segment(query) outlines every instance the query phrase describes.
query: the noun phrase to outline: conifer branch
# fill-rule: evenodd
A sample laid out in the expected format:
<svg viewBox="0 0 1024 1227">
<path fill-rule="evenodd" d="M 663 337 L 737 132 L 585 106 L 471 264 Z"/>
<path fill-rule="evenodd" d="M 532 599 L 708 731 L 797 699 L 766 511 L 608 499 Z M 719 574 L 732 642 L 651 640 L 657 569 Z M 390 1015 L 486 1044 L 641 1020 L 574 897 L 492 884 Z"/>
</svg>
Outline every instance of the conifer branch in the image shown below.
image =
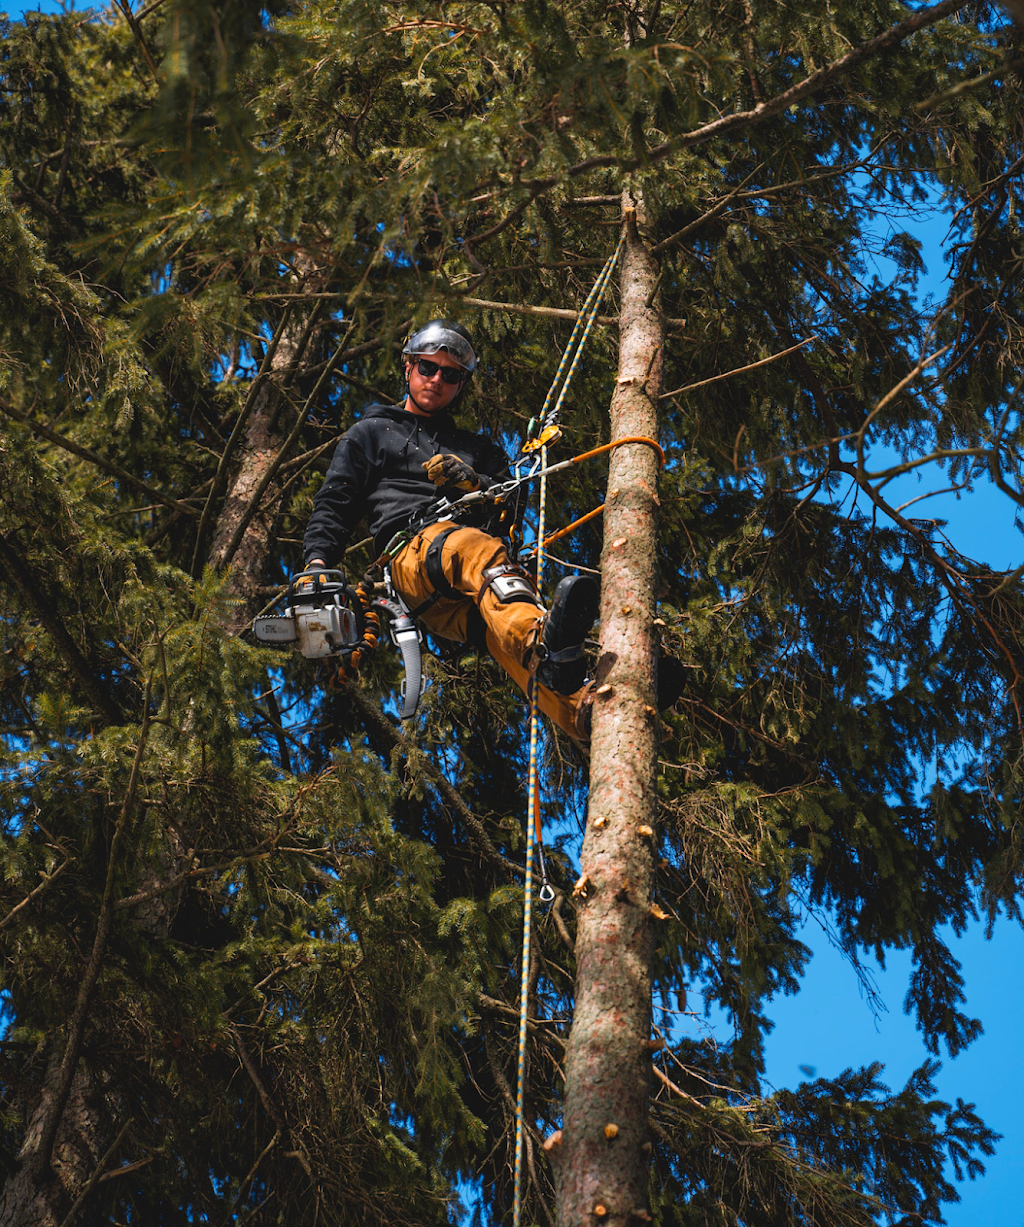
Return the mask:
<svg viewBox="0 0 1024 1227">
<path fill-rule="evenodd" d="M 688 236 L 723 214 L 737 198 L 742 198 L 742 190 L 761 169 L 760 165 L 748 173 L 741 183 L 737 185 L 701 216 L 652 247 L 652 254 L 659 255 L 680 243 Z"/>
<path fill-rule="evenodd" d="M 43 880 L 18 903 L 8 913 L 0 922 L 1 931 L 12 919 L 50 886 L 64 871 L 72 863 L 70 859 L 64 861 L 51 872 L 43 875 Z"/>
<path fill-rule="evenodd" d="M 932 109 L 961 95 L 983 86 L 997 79 L 1006 73 L 1016 70 L 1024 66 L 1024 58 L 1011 59 L 1007 58 L 998 67 L 971 79 L 963 81 L 914 105 L 914 110 L 920 114 Z"/>
<path fill-rule="evenodd" d="M 693 1107 L 704 1110 L 706 1105 L 688 1093 L 684 1091 L 663 1072 L 656 1063 L 652 1061 L 652 1070 L 656 1078 L 674 1095 Z"/>
<path fill-rule="evenodd" d="M 16 410 L 0 398 L 0 411 L 11 420 L 19 423 L 37 435 L 88 462 L 100 469 L 146 493 L 160 505 L 165 506 L 187 516 L 195 516 L 199 514 L 197 510 L 163 493 L 115 463 L 99 455 L 90 449 L 72 441 Z"/>
<path fill-rule="evenodd" d="M 770 364 L 799 350 L 810 343 L 819 339 L 816 335 L 812 335 L 797 344 L 762 359 L 738 368 L 733 369 L 691 384 L 682 386 L 670 392 L 661 393 L 657 399 L 666 399 L 696 390 Z"/>
<path fill-rule="evenodd" d="M 969 0 L 941 0 L 932 7 L 920 9 L 882 33 L 866 41 L 835 61 L 815 71 L 802 81 L 749 111 L 727 115 L 678 138 L 651 149 L 647 155 L 650 160 L 661 158 L 679 149 L 691 148 L 723 135 L 737 131 L 780 114 L 795 104 L 810 97 L 874 56 L 891 51 L 910 36 L 930 26 L 966 6 Z M 639 163 L 629 169 L 638 169 Z"/>
<path fill-rule="evenodd" d="M 292 1138 L 292 1132 L 284 1111 L 277 1104 L 271 1096 L 237 1028 L 231 1025 L 228 1030 L 242 1065 L 254 1086 L 265 1110 L 276 1126 L 275 1135 L 257 1158 L 240 1187 L 238 1196 L 225 1221 L 225 1225 L 233 1221 L 240 1199 L 263 1159 L 283 1137 Z M 308 1157 L 302 1148 L 296 1144 L 287 1154 L 298 1162 L 308 1177 L 312 1178 L 312 1170 Z"/>
<path fill-rule="evenodd" d="M 422 758 L 424 772 L 441 794 L 444 800 L 458 815 L 475 838 L 475 842 L 491 861 L 517 877 L 523 877 L 523 867 L 509 860 L 500 854 L 489 837 L 483 824 L 437 766 L 428 759 Z M 352 702 L 359 710 L 361 719 L 373 732 L 375 736 L 392 750 L 400 750 L 406 758 L 411 747 L 404 736 L 383 716 L 376 703 L 368 699 L 356 685 L 349 684 L 346 690 Z"/>
<path fill-rule="evenodd" d="M 59 1227 L 74 1227 L 79 1211 L 94 1188 L 104 1177 L 104 1170 L 120 1145 L 132 1124 L 130 1117 L 118 1131 L 114 1139 L 103 1155 L 62 1221 Z M 152 1160 L 147 1158 L 131 1166 L 138 1167 Z M 119 1169 L 112 1173 L 107 1173 L 108 1176 L 120 1174 L 123 1169 Z"/>
<path fill-rule="evenodd" d="M 467 296 L 458 296 L 458 301 L 468 306 L 517 314 L 574 321 L 579 318 L 579 312 L 572 310 L 538 306 L 522 303 L 509 303 L 485 300 Z M 617 316 L 595 316 L 595 322 L 606 325 L 618 326 L 619 321 Z"/>
<path fill-rule="evenodd" d="M 154 0 L 136 15 L 136 21 L 141 22 L 164 4 L 166 0 Z"/>
<path fill-rule="evenodd" d="M 832 463 L 832 469 L 850 476 L 878 509 L 917 541 L 922 551 L 935 568 L 937 577 L 965 617 L 983 626 L 1007 663 L 1011 676 L 1008 686 L 1008 692 L 1015 711 L 1018 729 L 1024 737 L 1024 719 L 1017 691 L 1022 678 L 1020 665 L 1005 641 L 984 612 L 962 573 L 939 554 L 920 525 L 904 516 L 884 498 L 879 487 L 873 484 L 873 475 L 866 470 L 864 459 L 864 447 L 868 428 L 877 415 L 929 365 L 935 361 L 952 346 L 947 345 L 926 358 L 920 359 L 911 370 L 872 407 L 855 436 L 857 458 L 855 463 Z M 992 467 L 993 479 L 1019 503 L 1021 498 L 1003 480 L 996 462 Z"/>
<path fill-rule="evenodd" d="M 158 76 L 157 66 L 150 52 L 137 20 L 131 9 L 130 0 L 115 0 L 115 4 L 122 14 L 142 52 L 144 58 L 154 81 L 156 81 Z"/>
<path fill-rule="evenodd" d="M 9 582 L 20 594 L 54 642 L 60 656 L 70 669 L 88 700 L 109 725 L 119 725 L 125 721 L 119 706 L 103 684 L 72 637 L 57 612 L 58 605 L 49 588 L 36 574 L 26 559 L 19 554 L 6 536 L 0 533 L 0 567 L 7 575 Z"/>
<path fill-rule="evenodd" d="M 249 1170 L 240 1184 L 239 1190 L 224 1221 L 223 1227 L 229 1227 L 230 1224 L 238 1222 L 237 1216 L 238 1210 L 246 1191 L 263 1161 L 276 1148 L 283 1134 L 279 1125 L 273 1136 L 253 1162 Z"/>
<path fill-rule="evenodd" d="M 263 1107 L 274 1122 L 280 1134 L 288 1131 L 287 1121 L 267 1090 L 246 1046 L 236 1028 L 230 1027 L 229 1032 L 241 1062 L 258 1094 Z"/>
<path fill-rule="evenodd" d="M 463 250 L 471 260 L 475 260 L 471 248 L 499 235 L 517 220 L 533 201 L 565 180 L 570 180 L 596 169 L 618 168 L 620 172 L 628 173 L 661 161 L 675 153 L 697 147 L 717 138 L 735 133 L 775 117 L 794 105 L 813 96 L 874 56 L 890 51 L 914 34 L 966 6 L 969 0 L 941 0 L 938 4 L 918 11 L 853 49 L 845 55 L 812 73 L 802 81 L 750 110 L 731 113 L 647 150 L 644 157 L 628 159 L 615 155 L 596 155 L 574 164 L 561 173 L 536 180 L 514 179 L 513 186 L 526 187 L 528 195 L 515 205 L 505 217 L 480 234 L 466 237 Z"/>
<path fill-rule="evenodd" d="M 568 929 L 562 916 L 562 911 L 566 895 L 560 889 L 556 894 L 550 913 L 560 938 L 570 954 L 575 954 L 575 943 Z"/>
<path fill-rule="evenodd" d="M 187 883 L 212 877 L 226 870 L 234 869 L 240 866 L 265 861 L 275 849 L 284 832 L 278 834 L 263 841 L 251 850 L 233 855 L 214 864 L 183 871 L 151 888 L 118 899 L 114 905 L 115 910 L 120 911 L 129 909 L 174 890 Z"/>
</svg>

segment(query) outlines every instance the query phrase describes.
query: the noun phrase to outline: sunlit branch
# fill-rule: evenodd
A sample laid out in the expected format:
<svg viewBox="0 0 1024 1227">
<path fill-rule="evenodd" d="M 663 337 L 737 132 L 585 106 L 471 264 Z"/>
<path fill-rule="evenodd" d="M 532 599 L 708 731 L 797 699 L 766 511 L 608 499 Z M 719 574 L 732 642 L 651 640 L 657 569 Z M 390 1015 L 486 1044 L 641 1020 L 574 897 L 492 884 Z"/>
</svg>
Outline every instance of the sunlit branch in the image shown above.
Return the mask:
<svg viewBox="0 0 1024 1227">
<path fill-rule="evenodd" d="M 50 886 L 66 869 L 71 862 L 66 860 L 50 873 L 43 875 L 42 881 L 17 904 L 16 904 L 0 922 L 0 929 L 2 929 L 19 913 Z"/>
<path fill-rule="evenodd" d="M 719 137 L 740 131 L 770 119 L 824 89 L 873 56 L 890 51 L 916 32 L 928 27 L 966 6 L 969 0 L 942 0 L 939 4 L 919 10 L 882 33 L 866 41 L 835 61 L 817 70 L 800 82 L 751 110 L 732 113 L 647 150 L 643 158 L 625 159 L 611 154 L 588 158 L 569 167 L 562 173 L 535 180 L 515 180 L 511 186 L 522 186 L 529 194 L 517 203 L 505 217 L 480 234 L 466 240 L 464 252 L 472 260 L 476 260 L 469 248 L 499 235 L 518 218 L 535 199 L 566 179 L 576 178 L 592 170 L 615 167 L 626 173 L 663 160 L 674 153 L 699 146 Z"/>
<path fill-rule="evenodd" d="M 914 110 L 920 113 L 927 111 L 972 90 L 983 86 L 1009 72 L 1024 66 L 1024 58 L 1011 59 L 1007 58 L 996 68 L 978 76 L 958 83 L 947 90 L 936 94 L 914 105 Z"/>
<path fill-rule="evenodd" d="M 718 382 L 772 363 L 797 351 L 810 343 L 819 339 L 817 335 L 812 335 L 795 345 L 762 359 L 749 364 L 676 389 L 672 391 L 659 394 L 659 400 L 677 396 Z"/>
<path fill-rule="evenodd" d="M 955 484 L 932 491 L 926 492 L 916 496 L 896 508 L 898 513 L 902 513 L 919 502 L 935 497 L 950 493 L 958 494 L 962 491 L 969 488 L 969 479 L 965 479 L 963 483 Z"/>
</svg>

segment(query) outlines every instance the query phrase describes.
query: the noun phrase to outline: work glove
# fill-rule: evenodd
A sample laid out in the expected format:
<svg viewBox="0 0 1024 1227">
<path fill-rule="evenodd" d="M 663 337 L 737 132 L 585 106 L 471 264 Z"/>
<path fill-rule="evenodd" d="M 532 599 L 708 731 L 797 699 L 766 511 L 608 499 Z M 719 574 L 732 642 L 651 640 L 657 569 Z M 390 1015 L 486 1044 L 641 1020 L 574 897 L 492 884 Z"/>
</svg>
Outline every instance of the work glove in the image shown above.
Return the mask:
<svg viewBox="0 0 1024 1227">
<path fill-rule="evenodd" d="M 423 466 L 433 484 L 440 489 L 453 488 L 467 492 L 479 490 L 482 484 L 481 478 L 471 466 L 454 454 L 440 453 L 423 462 Z"/>
<path fill-rule="evenodd" d="M 320 561 L 308 563 L 303 569 L 302 578 L 297 579 L 295 586 L 297 592 L 304 593 L 309 593 L 313 591 L 316 585 L 317 573 L 327 572 L 329 568 Z"/>
</svg>

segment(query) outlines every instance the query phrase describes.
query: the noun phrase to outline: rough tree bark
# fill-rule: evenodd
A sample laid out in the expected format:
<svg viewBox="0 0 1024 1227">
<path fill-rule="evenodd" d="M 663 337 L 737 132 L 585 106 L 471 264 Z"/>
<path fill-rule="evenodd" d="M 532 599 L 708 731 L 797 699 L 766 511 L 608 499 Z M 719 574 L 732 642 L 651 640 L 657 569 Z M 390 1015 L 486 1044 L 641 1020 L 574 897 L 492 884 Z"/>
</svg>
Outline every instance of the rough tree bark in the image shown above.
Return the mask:
<svg viewBox="0 0 1024 1227">
<path fill-rule="evenodd" d="M 0 1199 L 0 1223 L 5 1227 L 60 1227 L 92 1177 L 101 1173 L 103 1155 L 115 1134 L 111 1111 L 116 1111 L 115 1097 L 106 1088 L 99 1086 L 87 1059 L 80 1060 L 60 1119 L 49 1162 L 41 1176 L 35 1172 L 33 1161 L 58 1092 L 61 1069 L 61 1050 L 59 1045 L 53 1045 L 40 1093 L 28 1116 L 24 1140 L 19 1155 L 20 1169 L 5 1181 Z"/>
<path fill-rule="evenodd" d="M 567 1052 L 564 1127 L 555 1163 L 559 1227 L 623 1227 L 648 1220 L 648 1118 L 651 1006 L 651 926 L 657 725 L 654 673 L 654 605 L 657 456 L 652 448 L 638 443 L 611 452 L 602 562 L 601 641 L 592 737 L 588 826 L 583 844 L 576 949 L 577 971 L 574 1019 Z M 622 266 L 619 371 L 611 404 L 611 437 L 657 437 L 656 403 L 661 381 L 663 326 L 657 305 L 657 264 L 642 236 L 645 215 L 642 198 L 628 192 L 624 196 L 626 242 Z"/>
<path fill-rule="evenodd" d="M 274 497 L 280 487 L 275 478 L 284 454 L 296 439 L 298 406 L 287 405 L 289 391 L 300 374 L 319 315 L 315 305 L 306 313 L 295 313 L 282 320 L 266 354 L 242 412 L 244 416 L 229 445 L 234 444 L 235 454 L 231 457 L 231 475 L 229 487 L 214 528 L 206 560 L 217 571 L 231 567 L 227 590 L 238 600 L 224 628 L 234 635 L 244 630 L 262 603 L 258 592 L 266 580 L 265 572 L 276 518 Z M 314 289 L 315 271 L 309 258 L 297 259 L 305 293 Z M 200 530 L 199 549 L 205 544 Z"/>
</svg>

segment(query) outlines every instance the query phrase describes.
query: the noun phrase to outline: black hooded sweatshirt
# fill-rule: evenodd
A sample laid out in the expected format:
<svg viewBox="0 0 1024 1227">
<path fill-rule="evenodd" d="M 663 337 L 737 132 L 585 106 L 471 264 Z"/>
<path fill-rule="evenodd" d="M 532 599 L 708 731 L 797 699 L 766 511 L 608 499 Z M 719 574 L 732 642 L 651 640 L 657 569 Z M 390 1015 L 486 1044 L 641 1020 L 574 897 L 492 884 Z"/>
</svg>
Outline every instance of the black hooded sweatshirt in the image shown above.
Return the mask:
<svg viewBox="0 0 1024 1227">
<path fill-rule="evenodd" d="M 318 493 L 304 539 L 304 559 L 320 558 L 329 564 L 335 562 L 363 516 L 374 539 L 374 553 L 379 555 L 389 540 L 437 500 L 440 494 L 427 475 L 422 463 L 440 453 L 452 453 L 469 464 L 481 478 L 483 489 L 508 476 L 508 456 L 486 436 L 456 428 L 449 413 L 424 416 L 411 413 L 401 405 L 371 404 L 363 416 L 339 440 L 324 483 Z"/>
</svg>

